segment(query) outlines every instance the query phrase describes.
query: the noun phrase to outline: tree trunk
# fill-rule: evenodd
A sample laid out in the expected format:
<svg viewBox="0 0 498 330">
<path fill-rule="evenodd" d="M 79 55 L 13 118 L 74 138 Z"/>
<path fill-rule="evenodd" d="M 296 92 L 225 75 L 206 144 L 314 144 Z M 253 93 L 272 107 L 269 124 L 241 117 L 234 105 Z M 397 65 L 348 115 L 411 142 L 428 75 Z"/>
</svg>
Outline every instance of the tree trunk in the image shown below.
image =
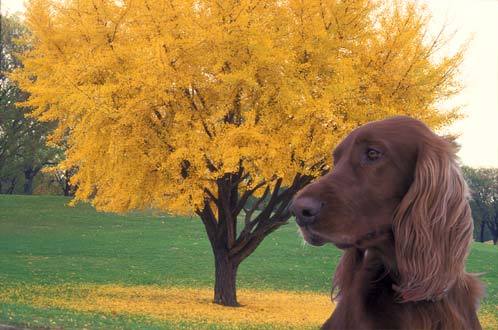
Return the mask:
<svg viewBox="0 0 498 330">
<path fill-rule="evenodd" d="M 10 186 L 7 188 L 6 193 L 7 194 L 13 194 L 13 190 L 14 191 L 17 180 L 17 177 L 14 177 L 14 178 L 10 180 Z"/>
<path fill-rule="evenodd" d="M 32 169 L 26 169 L 24 172 L 25 177 L 25 181 L 23 190 L 24 194 L 31 195 L 33 191 L 33 181 L 36 174 Z"/>
<path fill-rule="evenodd" d="M 498 224 L 496 224 L 490 221 L 487 221 L 486 223 L 489 230 L 492 236 L 493 244 L 496 245 L 497 245 L 498 239 Z"/>
<path fill-rule="evenodd" d="M 249 176 L 243 174 L 243 169 L 241 165 L 238 173 L 229 173 L 218 179 L 217 184 L 218 196 L 214 195 L 209 189 L 205 189 L 206 195 L 203 208 L 195 210 L 204 224 L 215 258 L 215 282 L 214 303 L 226 306 L 238 306 L 236 294 L 236 278 L 238 267 L 259 245 L 266 236 L 287 222 L 290 217 L 287 207 L 295 192 L 301 188 L 310 181 L 312 177 L 297 174 L 292 185 L 285 189 L 280 189 L 283 179 L 278 178 L 271 189 L 266 180 L 258 184 L 250 190 L 238 193 L 238 185 Z M 267 185 L 264 194 L 253 208 L 257 207 L 266 197 L 270 197 L 264 209 L 253 218 L 254 210 L 246 210 L 245 206 L 249 197 L 258 189 L 263 187 Z M 243 230 L 237 231 L 237 216 L 244 209 L 246 213 Z"/>
<path fill-rule="evenodd" d="M 484 242 L 484 234 L 485 224 L 482 220 L 480 224 L 479 238 L 479 242 Z"/>
<path fill-rule="evenodd" d="M 238 265 L 231 261 L 226 250 L 214 250 L 215 258 L 215 276 L 214 303 L 234 307 L 238 306 L 236 294 L 236 278 L 238 267 Z"/>
<path fill-rule="evenodd" d="M 69 179 L 66 179 L 63 185 L 63 192 L 64 196 L 72 196 L 72 187 L 69 183 Z"/>
</svg>

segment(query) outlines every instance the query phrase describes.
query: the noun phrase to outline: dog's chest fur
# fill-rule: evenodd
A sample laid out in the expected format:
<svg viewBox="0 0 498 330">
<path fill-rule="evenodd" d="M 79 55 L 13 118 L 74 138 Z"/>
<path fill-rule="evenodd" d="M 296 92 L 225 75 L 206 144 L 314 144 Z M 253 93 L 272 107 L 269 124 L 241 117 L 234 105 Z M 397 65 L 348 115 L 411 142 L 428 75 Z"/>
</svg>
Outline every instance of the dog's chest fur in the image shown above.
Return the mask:
<svg viewBox="0 0 498 330">
<path fill-rule="evenodd" d="M 392 268 L 384 264 L 385 258 L 378 258 L 375 253 L 370 252 L 363 255 L 354 270 L 350 272 L 350 286 L 342 289 L 335 309 L 332 315 L 322 327 L 323 330 L 348 329 L 429 329 L 433 330 L 454 329 L 481 329 L 476 315 L 477 305 L 483 290 L 481 282 L 468 274 L 458 283 L 439 301 L 424 301 L 400 303 L 396 292 L 393 288 L 397 280 L 391 276 Z M 455 299 L 456 297 L 466 297 L 462 300 Z"/>
</svg>

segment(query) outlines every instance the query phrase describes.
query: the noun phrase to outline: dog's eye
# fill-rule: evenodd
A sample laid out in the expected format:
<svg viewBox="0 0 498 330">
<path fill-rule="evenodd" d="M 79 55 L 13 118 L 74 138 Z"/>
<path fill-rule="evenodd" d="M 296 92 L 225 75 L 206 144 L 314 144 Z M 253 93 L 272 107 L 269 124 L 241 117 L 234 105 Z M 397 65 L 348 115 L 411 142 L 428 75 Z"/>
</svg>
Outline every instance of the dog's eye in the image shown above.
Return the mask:
<svg viewBox="0 0 498 330">
<path fill-rule="evenodd" d="M 373 162 L 377 160 L 381 157 L 381 152 L 373 148 L 368 148 L 366 151 L 366 160 L 369 162 Z"/>
</svg>

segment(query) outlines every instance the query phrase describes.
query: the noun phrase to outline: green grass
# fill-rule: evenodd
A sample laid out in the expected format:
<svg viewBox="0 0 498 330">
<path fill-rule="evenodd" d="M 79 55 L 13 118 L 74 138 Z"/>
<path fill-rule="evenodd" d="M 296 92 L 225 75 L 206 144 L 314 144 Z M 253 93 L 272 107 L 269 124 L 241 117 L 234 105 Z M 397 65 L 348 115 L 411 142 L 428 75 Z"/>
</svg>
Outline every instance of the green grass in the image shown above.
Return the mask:
<svg viewBox="0 0 498 330">
<path fill-rule="evenodd" d="M 12 286 L 24 283 L 50 285 L 86 283 L 101 284 L 212 287 L 214 280 L 214 264 L 211 248 L 199 218 L 156 216 L 142 213 L 123 216 L 97 212 L 87 205 L 79 205 L 73 208 L 65 206 L 69 199 L 51 196 L 16 196 L 0 195 L 0 286 Z M 283 227 L 265 239 L 261 246 L 241 265 L 238 276 L 238 288 L 246 288 L 329 292 L 334 269 L 341 255 L 340 251 L 331 246 L 314 248 L 303 245 L 295 226 L 291 224 Z M 71 329 L 219 329 L 216 325 L 194 325 L 186 323 L 168 323 L 137 316 L 97 314 L 35 307 L 19 303 L 0 303 L 0 324 L 25 324 L 55 328 L 59 326 Z M 487 284 L 487 294 L 482 307 L 498 319 L 498 247 L 474 243 L 466 268 L 471 272 L 487 272 L 481 277 Z M 242 328 L 252 329 L 250 325 Z"/>
<path fill-rule="evenodd" d="M 210 245 L 201 222 L 197 217 L 162 217 L 140 214 L 124 216 L 96 212 L 85 204 L 74 208 L 63 206 L 70 201 L 60 197 L 32 196 L 0 196 L 0 264 L 5 265 L 0 272 L 0 281 L 5 282 L 15 281 L 53 284 L 69 282 L 107 284 L 181 286 L 212 286 L 214 279 L 214 261 Z M 304 246 L 294 225 L 287 225 L 267 238 L 259 248 L 240 267 L 238 279 L 239 287 L 299 290 L 328 290 L 330 286 L 330 276 L 341 253 L 331 246 L 321 249 Z"/>
</svg>

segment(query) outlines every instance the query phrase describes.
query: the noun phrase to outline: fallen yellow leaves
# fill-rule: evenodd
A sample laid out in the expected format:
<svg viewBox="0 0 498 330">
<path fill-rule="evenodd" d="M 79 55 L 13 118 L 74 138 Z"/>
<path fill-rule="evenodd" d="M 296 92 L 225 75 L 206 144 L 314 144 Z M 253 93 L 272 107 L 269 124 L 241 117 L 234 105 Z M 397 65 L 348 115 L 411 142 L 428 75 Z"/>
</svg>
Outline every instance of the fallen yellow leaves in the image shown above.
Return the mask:
<svg viewBox="0 0 498 330">
<path fill-rule="evenodd" d="M 73 284 L 57 286 L 26 285 L 1 289 L 0 296 L 0 301 L 21 303 L 44 308 L 56 307 L 70 309 L 83 312 L 97 312 L 113 314 L 130 314 L 144 316 L 148 318 L 175 322 L 183 321 L 195 323 L 209 323 L 234 326 L 246 324 L 257 325 L 271 325 L 274 329 L 293 327 L 299 328 L 312 327 L 318 328 L 330 315 L 334 307 L 328 295 L 313 293 L 305 293 L 248 289 L 238 289 L 238 297 L 241 307 L 234 308 L 217 305 L 212 303 L 212 288 L 163 288 L 155 286 L 135 286 L 131 287 L 111 285 Z M 481 311 L 478 316 L 484 329 L 495 329 L 498 322 L 496 314 L 485 311 Z"/>
<path fill-rule="evenodd" d="M 72 285 L 57 287 L 35 286 L 27 286 L 14 289 L 9 289 L 1 296 L 5 298 L 14 297 L 17 302 L 22 302 L 40 307 L 53 307 L 66 308 L 87 312 L 121 313 L 141 315 L 161 320 L 176 321 L 186 321 L 222 324 L 263 324 L 287 326 L 314 326 L 319 327 L 331 314 L 333 307 L 329 296 L 321 294 L 278 291 L 264 291 L 248 289 L 238 289 L 238 300 L 242 307 L 233 308 L 212 304 L 212 289 L 204 288 L 164 288 L 149 286 L 126 287 L 111 285 Z"/>
<path fill-rule="evenodd" d="M 483 329 L 487 329 L 491 330 L 498 329 L 498 318 L 496 314 L 494 313 L 484 311 L 480 311 L 478 315 L 479 316 L 479 320 Z"/>
</svg>

